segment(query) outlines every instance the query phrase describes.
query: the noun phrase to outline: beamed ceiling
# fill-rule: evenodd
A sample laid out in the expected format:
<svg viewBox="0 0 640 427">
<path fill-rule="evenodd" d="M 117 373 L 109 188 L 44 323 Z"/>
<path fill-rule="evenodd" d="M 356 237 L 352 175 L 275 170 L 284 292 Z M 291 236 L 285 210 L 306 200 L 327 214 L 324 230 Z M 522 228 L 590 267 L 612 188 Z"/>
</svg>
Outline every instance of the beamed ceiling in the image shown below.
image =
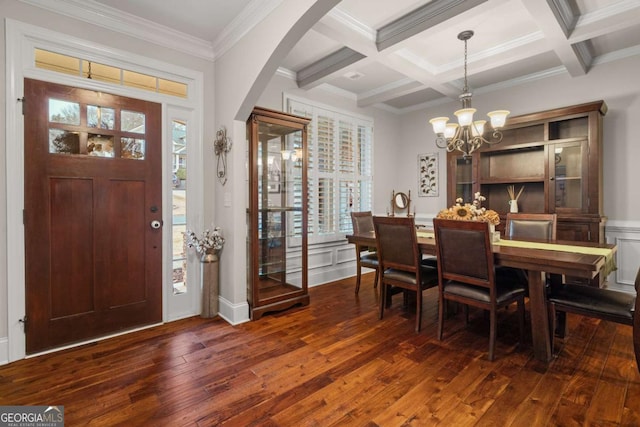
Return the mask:
<svg viewBox="0 0 640 427">
<path fill-rule="evenodd" d="M 456 37 L 463 29 L 476 32 L 469 42 L 469 83 L 475 94 L 561 74 L 579 78 L 599 64 L 640 54 L 640 0 L 343 0 L 302 38 L 282 62 L 279 72 L 295 80 L 300 88 L 308 89 L 323 85 L 357 100 L 359 106 L 374 106 L 401 113 L 456 99 L 462 90 L 464 44 Z M 213 58 L 234 43 L 234 37 L 263 18 L 279 0 L 83 0 L 65 0 L 57 2 L 42 0 L 22 0 L 52 10 L 69 6 L 102 10 L 107 16 L 154 25 L 156 31 L 163 29 L 190 38 Z M 110 19 L 102 19 L 100 25 L 109 26 Z"/>
</svg>

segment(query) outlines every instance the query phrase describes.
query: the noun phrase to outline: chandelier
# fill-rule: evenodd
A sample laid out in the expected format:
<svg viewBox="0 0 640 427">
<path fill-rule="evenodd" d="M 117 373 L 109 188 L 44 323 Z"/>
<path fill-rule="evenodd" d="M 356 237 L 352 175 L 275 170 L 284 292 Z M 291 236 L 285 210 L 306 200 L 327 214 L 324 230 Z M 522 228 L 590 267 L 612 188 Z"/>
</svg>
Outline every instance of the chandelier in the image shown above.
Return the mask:
<svg viewBox="0 0 640 427">
<path fill-rule="evenodd" d="M 463 157 L 468 157 L 477 149 L 485 143 L 489 145 L 499 143 L 503 137 L 499 129 L 505 125 L 507 115 L 511 112 L 504 110 L 497 110 L 488 113 L 491 123 L 492 131 L 487 140 L 483 135 L 486 120 L 473 121 L 473 115 L 477 110 L 471 107 L 472 94 L 469 90 L 467 78 L 467 41 L 475 34 L 471 29 L 458 34 L 458 39 L 464 41 L 464 83 L 463 92 L 459 97 L 463 108 L 453 112 L 458 119 L 458 123 L 448 123 L 449 117 L 437 117 L 429 120 L 436 135 L 436 145 L 440 148 L 446 148 L 447 152 L 457 150 L 463 153 Z"/>
</svg>

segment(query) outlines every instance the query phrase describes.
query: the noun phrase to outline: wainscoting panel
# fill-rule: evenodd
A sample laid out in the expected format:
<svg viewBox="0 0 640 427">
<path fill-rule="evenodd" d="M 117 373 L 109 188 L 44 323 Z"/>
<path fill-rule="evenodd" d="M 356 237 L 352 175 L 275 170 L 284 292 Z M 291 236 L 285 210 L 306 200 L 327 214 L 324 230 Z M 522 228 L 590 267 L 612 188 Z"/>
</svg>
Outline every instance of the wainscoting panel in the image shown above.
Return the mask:
<svg viewBox="0 0 640 427">
<path fill-rule="evenodd" d="M 610 275 L 608 280 L 610 288 L 632 293 L 635 293 L 634 284 L 636 275 L 640 266 L 640 223 L 628 221 L 617 221 L 611 220 L 607 222 L 605 233 L 607 242 L 616 244 L 617 248 L 616 258 L 617 270 Z"/>
<path fill-rule="evenodd" d="M 356 271 L 355 250 L 352 244 L 347 243 L 346 239 L 333 242 L 328 242 L 317 244 L 309 245 L 309 272 L 308 274 L 309 286 L 315 286 L 355 275 Z"/>
</svg>

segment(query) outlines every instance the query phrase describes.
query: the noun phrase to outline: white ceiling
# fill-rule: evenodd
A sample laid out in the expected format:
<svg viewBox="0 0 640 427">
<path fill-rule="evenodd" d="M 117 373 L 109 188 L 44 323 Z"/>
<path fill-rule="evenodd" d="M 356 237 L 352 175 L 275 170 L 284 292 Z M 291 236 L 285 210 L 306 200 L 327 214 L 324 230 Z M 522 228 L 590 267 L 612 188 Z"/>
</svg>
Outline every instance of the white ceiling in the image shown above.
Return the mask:
<svg viewBox="0 0 640 427">
<path fill-rule="evenodd" d="M 305 89 L 328 84 L 352 94 L 360 106 L 376 105 L 399 113 L 457 98 L 462 88 L 464 44 L 456 35 L 463 30 L 472 30 L 476 33 L 468 42 L 468 64 L 469 86 L 477 93 L 562 73 L 578 78 L 600 63 L 640 54 L 640 0 L 343 0 L 307 33 L 282 62 L 281 68 L 295 75 L 299 86 Z M 77 5 L 84 3 L 106 6 L 112 14 L 123 12 L 128 19 L 133 15 L 203 40 L 215 48 L 221 45 L 221 38 L 229 38 L 241 17 L 274 5 L 275 0 L 103 0 L 73 2 Z"/>
</svg>

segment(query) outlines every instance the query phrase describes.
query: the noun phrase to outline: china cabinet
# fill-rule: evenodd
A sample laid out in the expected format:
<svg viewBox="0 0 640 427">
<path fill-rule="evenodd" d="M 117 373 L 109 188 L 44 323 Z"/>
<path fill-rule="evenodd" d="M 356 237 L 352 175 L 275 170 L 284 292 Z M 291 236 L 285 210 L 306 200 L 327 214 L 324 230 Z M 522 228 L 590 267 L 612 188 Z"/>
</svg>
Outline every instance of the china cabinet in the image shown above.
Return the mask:
<svg viewBox="0 0 640 427">
<path fill-rule="evenodd" d="M 557 213 L 557 236 L 559 240 L 585 241 L 603 243 L 605 221 L 602 199 L 602 120 L 608 109 L 604 101 L 593 102 L 518 116 L 508 119 L 503 132 L 503 139 L 500 144 L 484 146 L 466 158 L 454 152 L 448 154 L 448 205 L 451 206 L 459 196 L 466 202 L 473 200 L 473 194 L 479 190 L 486 198 L 485 206 L 496 211 L 501 215 L 503 225 L 509 208 L 509 194 L 507 188 L 511 185 L 517 191 L 525 187 L 518 201 L 518 211 L 530 213 Z"/>
<path fill-rule="evenodd" d="M 267 109 L 255 107 L 247 122 L 247 130 L 249 153 L 249 208 L 247 214 L 248 236 L 248 297 L 251 317 L 254 321 L 267 312 L 282 310 L 298 304 L 305 305 L 309 303 L 307 276 L 307 130 L 309 119 Z"/>
</svg>

